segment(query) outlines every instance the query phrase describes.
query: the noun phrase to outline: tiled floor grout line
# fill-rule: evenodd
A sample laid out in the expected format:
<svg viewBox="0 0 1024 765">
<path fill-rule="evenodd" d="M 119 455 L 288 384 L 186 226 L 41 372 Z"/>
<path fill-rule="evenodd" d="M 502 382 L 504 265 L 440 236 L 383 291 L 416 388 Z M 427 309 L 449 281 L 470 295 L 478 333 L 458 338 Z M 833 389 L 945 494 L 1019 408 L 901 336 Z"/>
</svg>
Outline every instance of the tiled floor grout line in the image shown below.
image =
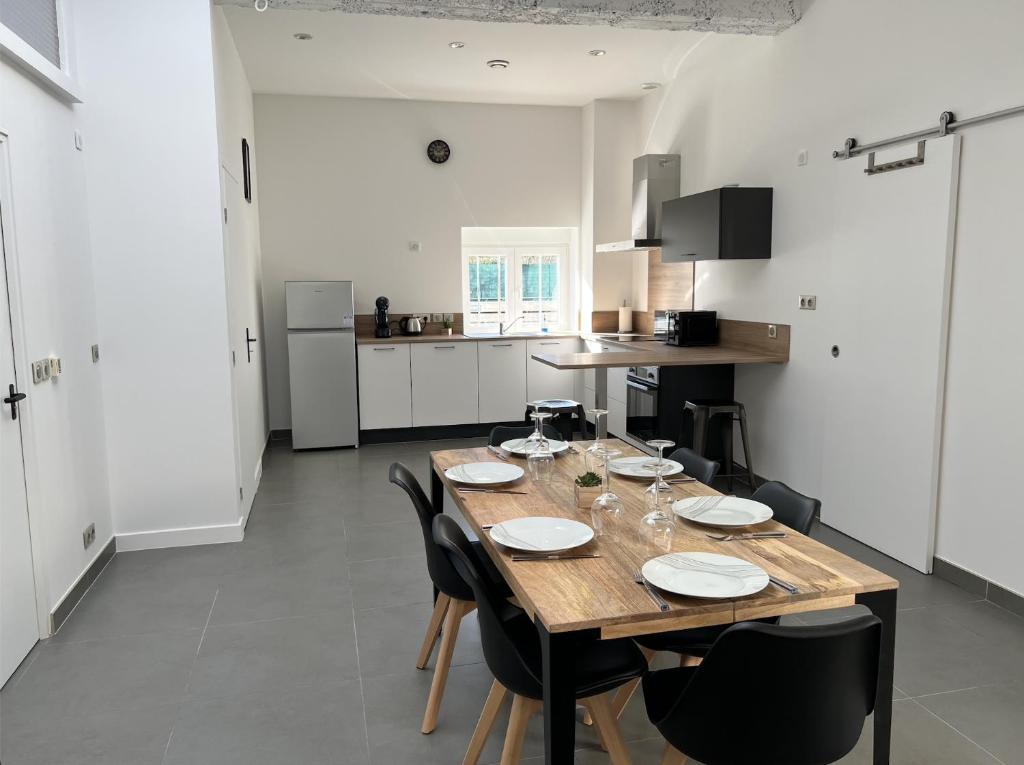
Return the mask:
<svg viewBox="0 0 1024 765">
<path fill-rule="evenodd" d="M 987 749 L 979 744 L 936 713 L 921 704 L 915 699 L 908 699 L 929 714 L 934 717 L 964 739 L 992 758 L 993 760 L 1001 765 L 1006 765 L 1006 763 Z"/>
<path fill-rule="evenodd" d="M 978 685 L 929 693 L 912 696 L 908 694 L 906 698 L 914 700 L 923 699 L 966 691 L 975 690 L 985 687 L 993 687 L 997 684 L 986 684 L 984 685 Z"/>
<path fill-rule="evenodd" d="M 369 741 L 368 724 L 365 695 L 365 687 L 362 670 L 358 636 L 357 613 L 355 605 L 355 600 L 353 596 L 351 605 L 354 645 L 356 657 L 356 666 L 359 683 L 363 717 L 364 737 L 368 763 L 372 765 L 373 758 Z M 351 579 L 350 562 L 346 556 L 346 570 L 351 587 Z M 347 522 L 342 518 L 342 526 L 347 539 Z"/>
</svg>

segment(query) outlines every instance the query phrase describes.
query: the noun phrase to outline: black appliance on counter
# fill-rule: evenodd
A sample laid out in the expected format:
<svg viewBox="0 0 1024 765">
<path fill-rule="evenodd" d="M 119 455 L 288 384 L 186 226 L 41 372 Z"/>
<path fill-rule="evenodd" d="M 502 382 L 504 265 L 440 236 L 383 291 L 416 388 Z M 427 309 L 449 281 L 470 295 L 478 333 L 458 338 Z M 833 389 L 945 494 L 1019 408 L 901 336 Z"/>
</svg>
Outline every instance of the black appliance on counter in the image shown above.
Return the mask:
<svg viewBox="0 0 1024 765">
<path fill-rule="evenodd" d="M 389 299 L 384 296 L 379 296 L 375 302 L 375 327 L 374 336 L 378 338 L 387 338 L 392 336 L 389 318 Z"/>
<path fill-rule="evenodd" d="M 666 344 L 677 346 L 703 346 L 718 345 L 718 324 L 716 311 L 666 311 L 667 326 L 665 332 L 665 340 Z"/>
<path fill-rule="evenodd" d="M 631 367 L 627 370 L 626 389 L 626 431 L 628 436 L 641 442 L 659 438 L 671 440 L 679 446 L 691 446 L 693 442 L 693 422 L 691 417 L 683 417 L 684 403 L 688 400 L 732 400 L 734 395 L 734 364 L 662 367 Z M 717 428 L 712 428 L 706 451 L 709 458 L 720 459 L 725 455 L 721 435 Z"/>
</svg>

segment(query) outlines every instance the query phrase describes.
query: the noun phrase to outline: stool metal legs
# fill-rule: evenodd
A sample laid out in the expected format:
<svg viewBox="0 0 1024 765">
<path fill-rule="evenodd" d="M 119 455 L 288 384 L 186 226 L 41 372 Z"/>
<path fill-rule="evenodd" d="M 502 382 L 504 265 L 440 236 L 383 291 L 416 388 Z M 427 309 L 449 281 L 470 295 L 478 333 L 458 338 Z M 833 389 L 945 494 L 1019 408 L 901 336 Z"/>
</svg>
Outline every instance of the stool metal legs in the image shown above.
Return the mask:
<svg viewBox="0 0 1024 765">
<path fill-rule="evenodd" d="M 753 491 L 757 488 L 757 482 L 753 468 L 745 409 L 744 405 L 736 401 L 730 404 L 714 405 L 700 404 L 687 401 L 684 410 L 690 412 L 693 418 L 693 450 L 702 456 L 706 456 L 708 445 L 710 426 L 716 417 L 727 417 L 728 421 L 723 430 L 722 436 L 726 469 L 719 477 L 728 479 L 728 491 L 732 491 L 735 472 L 733 456 L 733 423 L 738 421 L 743 446 L 746 475 L 746 479 Z"/>
<path fill-rule="evenodd" d="M 744 453 L 745 464 L 747 469 L 749 486 L 756 491 L 757 484 L 752 465 L 752 460 L 750 451 L 745 408 L 742 404 L 739 404 L 739 421 Z"/>
</svg>

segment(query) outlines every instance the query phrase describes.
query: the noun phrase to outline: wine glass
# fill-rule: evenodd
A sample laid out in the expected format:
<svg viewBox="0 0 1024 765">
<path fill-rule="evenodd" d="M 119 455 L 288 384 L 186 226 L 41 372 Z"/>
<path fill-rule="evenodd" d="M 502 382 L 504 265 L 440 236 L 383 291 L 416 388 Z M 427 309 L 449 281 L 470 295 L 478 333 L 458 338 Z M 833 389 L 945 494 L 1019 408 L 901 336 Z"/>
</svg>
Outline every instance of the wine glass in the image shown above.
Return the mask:
<svg viewBox="0 0 1024 765">
<path fill-rule="evenodd" d="M 535 426 L 534 432 L 529 435 L 522 447 L 525 452 L 530 453 L 537 449 L 541 441 L 547 441 L 544 432 L 544 425 L 546 420 L 552 416 L 552 412 L 546 412 L 540 411 L 536 402 L 527 405 L 534 407 L 535 411 L 529 417 L 534 420 Z"/>
<path fill-rule="evenodd" d="M 610 447 L 602 445 L 598 451 L 594 452 L 595 458 L 601 460 L 604 466 L 604 474 L 602 492 L 593 502 L 591 508 L 591 519 L 595 532 L 598 536 L 607 535 L 613 538 L 619 535 L 622 531 L 625 508 L 621 499 L 610 490 L 610 483 L 609 464 L 615 458 L 621 455 L 620 451 Z"/>
<path fill-rule="evenodd" d="M 607 416 L 609 410 L 593 408 L 595 409 L 588 409 L 586 413 L 593 417 L 595 430 L 595 438 L 594 443 L 589 446 L 586 451 L 586 463 L 589 471 L 597 472 L 593 469 L 601 465 L 601 452 L 605 447 L 599 442 L 607 437 L 607 431 L 606 420 L 601 419 Z"/>
<path fill-rule="evenodd" d="M 541 438 L 527 456 L 527 466 L 533 481 L 539 483 L 551 483 L 555 458 L 547 438 L 542 435 Z M 539 413 L 533 416 L 538 416 L 543 413 Z"/>
<path fill-rule="evenodd" d="M 664 449 L 675 446 L 675 442 L 664 439 L 653 439 L 646 442 L 647 446 L 658 450 L 658 456 L 656 460 L 651 460 L 644 464 L 654 470 L 661 468 L 663 472 L 667 472 L 668 467 L 664 457 Z M 658 491 L 666 492 L 670 491 L 670 486 L 659 477 L 655 484 Z"/>
<path fill-rule="evenodd" d="M 656 475 L 655 484 L 645 492 L 645 501 L 651 509 L 641 520 L 638 534 L 640 543 L 644 546 L 665 553 L 671 552 L 675 528 L 675 524 L 671 516 L 665 512 L 662 505 L 661 492 L 658 488 L 662 481 L 662 474 L 666 468 L 665 464 L 655 464 L 654 468 Z"/>
</svg>

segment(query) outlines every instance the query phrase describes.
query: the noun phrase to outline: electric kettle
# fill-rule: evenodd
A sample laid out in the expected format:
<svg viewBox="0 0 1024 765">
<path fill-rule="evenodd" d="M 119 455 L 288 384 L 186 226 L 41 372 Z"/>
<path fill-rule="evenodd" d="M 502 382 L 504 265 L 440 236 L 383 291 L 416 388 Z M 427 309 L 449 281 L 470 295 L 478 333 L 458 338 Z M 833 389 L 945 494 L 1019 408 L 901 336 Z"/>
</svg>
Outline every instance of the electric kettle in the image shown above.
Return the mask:
<svg viewBox="0 0 1024 765">
<path fill-rule="evenodd" d="M 411 316 L 407 316 L 399 319 L 399 328 L 402 333 L 406 335 L 420 335 L 423 331 L 423 325 L 422 321 L 419 317 Z"/>
</svg>

